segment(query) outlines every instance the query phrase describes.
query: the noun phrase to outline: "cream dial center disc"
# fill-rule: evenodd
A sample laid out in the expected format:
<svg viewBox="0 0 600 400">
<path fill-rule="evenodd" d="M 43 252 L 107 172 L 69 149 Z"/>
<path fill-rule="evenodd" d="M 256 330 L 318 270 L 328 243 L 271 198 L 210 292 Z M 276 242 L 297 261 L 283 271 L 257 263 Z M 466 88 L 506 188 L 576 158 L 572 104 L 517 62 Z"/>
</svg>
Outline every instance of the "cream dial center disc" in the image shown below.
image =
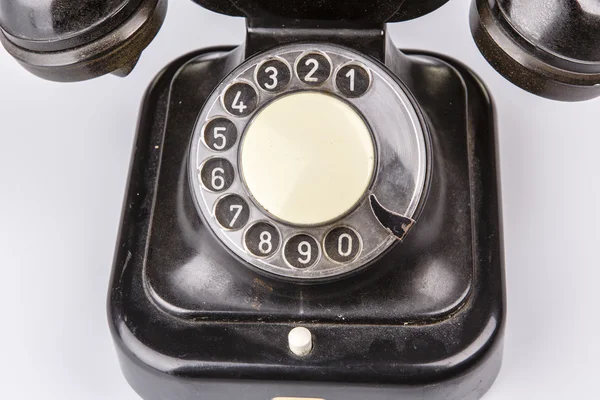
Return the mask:
<svg viewBox="0 0 600 400">
<path fill-rule="evenodd" d="M 240 152 L 241 171 L 245 184 L 253 197 L 268 213 L 285 222 L 296 225 L 318 225 L 339 218 L 350 210 L 362 199 L 372 180 L 375 166 L 375 148 L 370 130 L 360 115 L 349 104 L 331 95 L 312 91 L 293 93 L 279 98 L 260 110 L 248 127 L 243 139 Z"/>
</svg>

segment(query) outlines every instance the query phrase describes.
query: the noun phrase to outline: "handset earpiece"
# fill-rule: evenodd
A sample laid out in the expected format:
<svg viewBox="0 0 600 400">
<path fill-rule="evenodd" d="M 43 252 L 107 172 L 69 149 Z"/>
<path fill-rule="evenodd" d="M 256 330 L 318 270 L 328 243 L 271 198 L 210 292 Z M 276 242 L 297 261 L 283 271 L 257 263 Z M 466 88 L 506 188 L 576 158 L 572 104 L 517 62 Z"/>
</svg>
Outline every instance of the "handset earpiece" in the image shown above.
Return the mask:
<svg viewBox="0 0 600 400">
<path fill-rule="evenodd" d="M 111 73 L 121 76 L 127 75 L 137 63 L 141 53 L 149 44 L 158 32 L 166 15 L 167 0 L 62 0 L 33 2 L 21 0 L 0 4 L 0 40 L 9 53 L 23 66 L 32 73 L 45 79 L 56 81 L 80 81 Z"/>
<path fill-rule="evenodd" d="M 516 85 L 539 96 L 562 101 L 582 101 L 600 96 L 600 7 L 596 0 L 475 0 L 472 5 L 471 14 L 471 29 L 478 48 L 490 64 L 503 76 Z"/>
</svg>

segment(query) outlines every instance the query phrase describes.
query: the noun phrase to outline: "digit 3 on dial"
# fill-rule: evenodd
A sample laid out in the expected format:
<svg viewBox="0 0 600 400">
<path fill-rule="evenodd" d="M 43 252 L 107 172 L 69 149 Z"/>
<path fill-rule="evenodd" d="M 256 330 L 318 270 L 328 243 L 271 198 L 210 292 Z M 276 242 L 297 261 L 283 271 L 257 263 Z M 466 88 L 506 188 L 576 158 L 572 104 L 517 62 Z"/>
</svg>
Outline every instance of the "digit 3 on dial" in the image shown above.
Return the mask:
<svg viewBox="0 0 600 400">
<path fill-rule="evenodd" d="M 215 90 L 200 113 L 192 140 L 189 169 L 195 204 L 204 221 L 227 248 L 250 266 L 265 273 L 293 280 L 320 281 L 344 276 L 369 264 L 404 237 L 414 222 L 421 206 L 429 177 L 427 165 L 429 137 L 416 106 L 399 81 L 381 64 L 356 52 L 335 45 L 309 44 L 278 47 L 246 61 L 230 74 Z"/>
</svg>

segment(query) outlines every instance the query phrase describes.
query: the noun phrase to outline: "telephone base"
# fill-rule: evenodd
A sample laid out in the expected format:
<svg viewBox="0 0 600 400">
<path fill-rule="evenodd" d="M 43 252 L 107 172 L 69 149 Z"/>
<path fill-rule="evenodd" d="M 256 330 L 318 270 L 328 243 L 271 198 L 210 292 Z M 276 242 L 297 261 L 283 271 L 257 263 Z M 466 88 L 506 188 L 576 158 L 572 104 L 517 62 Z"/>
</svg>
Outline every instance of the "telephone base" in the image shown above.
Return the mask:
<svg viewBox="0 0 600 400">
<path fill-rule="evenodd" d="M 233 65 L 238 53 L 222 47 L 189 54 L 172 63 L 158 75 L 146 94 L 141 113 L 109 293 L 109 321 L 122 368 L 129 383 L 145 400 L 246 399 L 304 398 L 334 400 L 393 399 L 478 400 L 494 382 L 501 365 L 505 310 L 504 274 L 494 111 L 489 93 L 474 74 L 460 64 L 437 55 L 410 53 L 411 67 L 402 78 L 428 116 L 433 147 L 432 184 L 422 216 L 405 242 L 359 273 L 338 282 L 303 286 L 270 278 L 244 266 L 207 233 L 189 201 L 186 174 L 189 134 L 205 98 Z M 287 333 L 295 326 L 306 326 L 314 335 L 313 351 L 306 357 L 295 356 L 288 348 Z M 199 252 L 212 259 L 212 264 L 198 257 Z"/>
</svg>

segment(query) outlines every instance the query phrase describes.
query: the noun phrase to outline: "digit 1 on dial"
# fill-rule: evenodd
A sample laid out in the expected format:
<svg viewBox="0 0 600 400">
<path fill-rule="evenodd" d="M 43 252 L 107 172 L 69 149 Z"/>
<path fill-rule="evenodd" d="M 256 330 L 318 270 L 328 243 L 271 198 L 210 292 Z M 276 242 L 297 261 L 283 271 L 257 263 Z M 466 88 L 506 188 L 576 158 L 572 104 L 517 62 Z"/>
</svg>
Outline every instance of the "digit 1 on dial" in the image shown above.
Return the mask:
<svg viewBox="0 0 600 400">
<path fill-rule="evenodd" d="M 264 222 L 258 222 L 250 227 L 247 231 L 244 237 L 244 243 L 247 250 L 253 255 L 260 258 L 264 258 L 269 257 L 276 253 L 279 248 L 281 240 L 281 237 L 278 231 L 272 224 Z"/>
<path fill-rule="evenodd" d="M 319 260 L 319 246 L 317 241 L 311 236 L 304 234 L 300 234 L 291 238 L 284 246 L 284 256 L 286 260 L 292 267 L 299 268 L 307 268 L 312 266 Z"/>
<path fill-rule="evenodd" d="M 371 78 L 369 72 L 363 67 L 357 64 L 347 64 L 339 69 L 336 75 L 335 83 L 338 90 L 347 97 L 352 98 L 356 98 L 365 94 L 371 85 Z"/>
</svg>

